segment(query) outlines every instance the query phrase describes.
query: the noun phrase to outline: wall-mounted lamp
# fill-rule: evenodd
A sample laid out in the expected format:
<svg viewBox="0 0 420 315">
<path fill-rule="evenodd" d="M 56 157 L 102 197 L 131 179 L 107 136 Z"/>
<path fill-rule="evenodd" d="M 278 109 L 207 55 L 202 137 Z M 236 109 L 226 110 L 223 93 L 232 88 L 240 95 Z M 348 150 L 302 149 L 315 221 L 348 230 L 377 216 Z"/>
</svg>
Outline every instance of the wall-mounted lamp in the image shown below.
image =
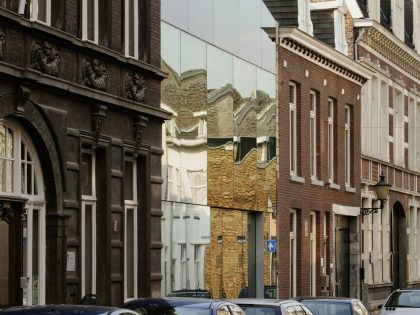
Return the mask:
<svg viewBox="0 0 420 315">
<path fill-rule="evenodd" d="M 380 201 L 380 205 L 379 207 L 375 207 L 367 208 L 361 207 L 360 212 L 361 215 L 367 215 L 371 213 L 376 213 L 380 210 L 382 210 L 384 206 L 384 202 L 389 199 L 389 193 L 391 185 L 385 181 L 385 177 L 383 173 L 381 173 L 379 182 L 373 186 L 374 190 L 376 194 L 376 200 Z"/>
<path fill-rule="evenodd" d="M 276 219 L 277 212 L 276 210 L 276 206 L 273 206 L 271 198 L 271 196 L 268 196 L 267 204 L 267 208 L 270 213 L 271 213 L 272 219 Z"/>
</svg>

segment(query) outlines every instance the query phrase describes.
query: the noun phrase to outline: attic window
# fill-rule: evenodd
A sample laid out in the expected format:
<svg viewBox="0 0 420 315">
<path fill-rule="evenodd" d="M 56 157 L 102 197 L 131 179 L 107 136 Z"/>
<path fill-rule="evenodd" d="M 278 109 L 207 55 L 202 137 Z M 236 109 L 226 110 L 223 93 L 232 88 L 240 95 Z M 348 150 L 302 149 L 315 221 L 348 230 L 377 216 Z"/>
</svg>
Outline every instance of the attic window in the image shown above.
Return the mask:
<svg viewBox="0 0 420 315">
<path fill-rule="evenodd" d="M 348 48 L 346 40 L 345 16 L 343 12 L 340 10 L 335 10 L 334 14 L 335 40 L 335 49 L 346 55 L 348 54 Z"/>
<path fill-rule="evenodd" d="M 313 25 L 311 19 L 310 12 L 309 1 L 305 0 L 298 0 L 298 17 L 299 29 L 305 32 L 310 35 L 313 35 Z"/>
</svg>

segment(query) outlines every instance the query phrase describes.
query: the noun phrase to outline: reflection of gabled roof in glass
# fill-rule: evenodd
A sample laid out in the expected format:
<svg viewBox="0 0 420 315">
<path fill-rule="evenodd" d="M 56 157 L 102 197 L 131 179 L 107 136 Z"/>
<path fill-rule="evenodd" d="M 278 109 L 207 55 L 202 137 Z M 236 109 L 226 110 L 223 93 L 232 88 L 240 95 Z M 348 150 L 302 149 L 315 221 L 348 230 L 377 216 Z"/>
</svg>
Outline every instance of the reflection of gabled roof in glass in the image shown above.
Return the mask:
<svg viewBox="0 0 420 315">
<path fill-rule="evenodd" d="M 208 95 L 208 104 L 216 102 L 218 99 L 226 95 L 226 94 L 230 94 L 233 96 L 235 92 L 233 87 L 232 84 L 227 84 L 219 89 L 209 90 Z"/>
<path fill-rule="evenodd" d="M 254 99 L 248 99 L 241 105 L 239 109 L 234 112 L 234 119 L 236 124 L 240 124 L 249 111 L 253 109 L 256 109 L 256 103 Z"/>
<path fill-rule="evenodd" d="M 276 108 L 275 103 L 272 103 L 271 105 L 266 108 L 264 112 L 259 113 L 257 117 L 257 137 L 270 135 L 269 130 L 270 122 L 275 118 L 276 114 Z"/>
</svg>

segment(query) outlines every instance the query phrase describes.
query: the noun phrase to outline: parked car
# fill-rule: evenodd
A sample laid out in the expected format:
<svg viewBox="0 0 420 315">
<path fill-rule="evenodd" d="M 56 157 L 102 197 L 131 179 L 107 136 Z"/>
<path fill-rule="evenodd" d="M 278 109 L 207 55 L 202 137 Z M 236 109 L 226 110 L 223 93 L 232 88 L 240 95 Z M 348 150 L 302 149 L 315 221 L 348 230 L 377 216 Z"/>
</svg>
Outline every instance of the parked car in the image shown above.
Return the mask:
<svg viewBox="0 0 420 315">
<path fill-rule="evenodd" d="M 33 306 L 18 306 L 1 309 L 0 312 L 1 315 L 76 315 L 74 314 L 81 315 L 138 315 L 137 313 L 131 310 L 113 307 L 86 305 L 35 305 Z"/>
<path fill-rule="evenodd" d="M 304 315 L 313 315 L 313 313 L 305 306 L 299 302 L 292 300 L 261 299 L 253 299 L 255 298 L 244 299 L 233 299 L 227 300 L 241 307 L 246 314 L 247 315 L 297 315 L 295 314 Z"/>
<path fill-rule="evenodd" d="M 298 297 L 293 298 L 306 306 L 312 311 L 314 315 L 370 315 L 366 308 L 360 300 L 352 298 L 328 297 Z"/>
<path fill-rule="evenodd" d="M 265 286 L 264 287 L 264 298 L 267 299 L 277 299 L 277 286 L 275 285 L 267 285 Z M 249 298 L 248 292 L 248 288 L 246 287 L 247 288 L 242 288 L 240 291 L 238 298 Z"/>
<path fill-rule="evenodd" d="M 183 289 L 181 290 L 176 290 L 166 295 L 169 297 L 192 297 L 205 298 L 212 299 L 213 297 L 211 292 L 207 290 L 199 289 Z"/>
<path fill-rule="evenodd" d="M 379 315 L 403 315 L 420 314 L 420 288 L 414 288 L 410 289 L 398 289 L 391 293 L 389 297 L 386 300 L 384 304 L 379 306 L 380 310 Z"/>
<path fill-rule="evenodd" d="M 119 307 L 126 308 L 135 311 L 139 315 L 216 315 L 246 315 L 239 306 L 227 301 L 198 298 L 172 297 L 166 297 L 164 298 L 139 298 L 128 301 Z"/>
</svg>

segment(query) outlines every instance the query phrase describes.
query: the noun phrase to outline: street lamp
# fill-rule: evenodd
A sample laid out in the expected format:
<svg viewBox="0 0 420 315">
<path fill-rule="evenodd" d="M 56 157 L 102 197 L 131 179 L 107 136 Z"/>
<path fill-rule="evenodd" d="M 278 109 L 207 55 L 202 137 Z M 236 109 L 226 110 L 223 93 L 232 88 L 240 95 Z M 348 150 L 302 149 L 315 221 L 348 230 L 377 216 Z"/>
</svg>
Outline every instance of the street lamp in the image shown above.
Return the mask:
<svg viewBox="0 0 420 315">
<path fill-rule="evenodd" d="M 376 200 L 380 200 L 380 205 L 379 207 L 375 207 L 367 208 L 361 207 L 360 212 L 361 215 L 367 215 L 373 212 L 373 213 L 377 213 L 378 211 L 383 209 L 384 205 L 384 201 L 388 200 L 389 194 L 389 192 L 391 185 L 385 181 L 385 177 L 383 173 L 383 171 L 380 176 L 380 179 L 378 183 L 373 186 L 376 194 Z"/>
</svg>

